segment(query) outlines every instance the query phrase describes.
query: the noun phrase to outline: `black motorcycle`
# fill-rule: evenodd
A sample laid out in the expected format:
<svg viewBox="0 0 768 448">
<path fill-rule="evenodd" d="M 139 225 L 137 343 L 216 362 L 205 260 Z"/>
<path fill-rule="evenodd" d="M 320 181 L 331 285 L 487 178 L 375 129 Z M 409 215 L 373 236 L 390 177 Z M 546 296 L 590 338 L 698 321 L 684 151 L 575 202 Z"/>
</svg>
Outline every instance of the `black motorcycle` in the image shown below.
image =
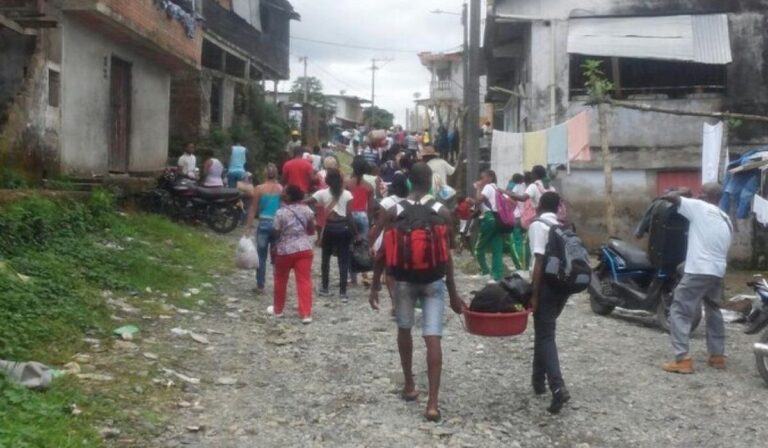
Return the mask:
<svg viewBox="0 0 768 448">
<path fill-rule="evenodd" d="M 756 294 L 759 304 L 747 318 L 748 327 L 745 331 L 746 334 L 756 334 L 768 327 L 768 281 L 761 277 L 757 281 L 748 283 L 748 286 L 752 287 Z M 753 349 L 755 355 L 758 372 L 767 384 L 768 382 L 768 329 L 761 336 L 759 342 L 755 343 Z"/>
<path fill-rule="evenodd" d="M 158 181 L 158 186 L 150 192 L 146 194 L 142 200 L 142 206 L 147 211 L 155 213 L 165 214 L 176 220 L 196 220 L 204 222 L 215 232 L 223 234 L 233 231 L 238 225 L 243 215 L 243 204 L 240 191 L 235 189 L 217 187 L 211 188 L 198 186 L 194 180 L 180 176 L 175 167 L 168 167 Z"/>
</svg>

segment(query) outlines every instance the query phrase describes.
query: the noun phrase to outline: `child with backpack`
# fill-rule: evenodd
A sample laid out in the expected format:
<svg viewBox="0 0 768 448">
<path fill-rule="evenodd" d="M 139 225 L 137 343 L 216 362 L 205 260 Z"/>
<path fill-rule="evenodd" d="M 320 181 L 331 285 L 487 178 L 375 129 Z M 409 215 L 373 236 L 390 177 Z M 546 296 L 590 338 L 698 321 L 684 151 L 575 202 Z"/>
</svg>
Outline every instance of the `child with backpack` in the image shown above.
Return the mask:
<svg viewBox="0 0 768 448">
<path fill-rule="evenodd" d="M 429 395 L 424 416 L 428 421 L 437 422 L 442 418 L 437 404 L 442 366 L 442 354 L 441 341 L 445 295 L 447 291 L 452 310 L 459 315 L 467 306 L 458 295 L 454 278 L 453 263 L 450 248 L 453 235 L 451 212 L 428 195 L 432 182 L 432 170 L 424 163 L 415 163 L 410 171 L 412 190 L 408 198 L 389 209 L 384 227 L 383 253 L 376 261 L 375 273 L 380 271 L 383 262 L 386 266 L 387 272 L 395 281 L 395 316 L 398 327 L 397 341 L 405 382 L 401 397 L 407 402 L 419 399 L 412 370 L 413 343 L 411 330 L 415 322 L 415 305 L 420 300 L 422 304 L 422 334 L 426 345 Z M 379 310 L 380 275 L 374 275 L 369 301 L 374 310 Z"/>
<path fill-rule="evenodd" d="M 570 295 L 584 290 L 588 286 L 591 276 L 588 254 L 581 241 L 572 231 L 562 226 L 558 220 L 557 212 L 561 205 L 561 198 L 556 192 L 546 192 L 539 197 L 538 205 L 539 217 L 530 225 L 528 233 L 533 261 L 531 281 L 533 286 L 531 305 L 534 317 L 535 336 L 533 365 L 532 384 L 535 393 L 540 395 L 546 393 L 547 380 L 552 394 L 552 401 L 547 410 L 553 414 L 559 413 L 562 408 L 571 398 L 562 377 L 556 342 L 556 321 L 563 310 Z"/>
<path fill-rule="evenodd" d="M 458 200 L 457 206 L 454 212 L 459 223 L 459 242 L 457 250 L 457 254 L 460 256 L 465 248 L 469 248 L 470 252 L 473 252 L 470 241 L 471 237 L 470 232 L 474 222 L 475 210 L 475 201 L 471 198 L 461 196 Z"/>
</svg>

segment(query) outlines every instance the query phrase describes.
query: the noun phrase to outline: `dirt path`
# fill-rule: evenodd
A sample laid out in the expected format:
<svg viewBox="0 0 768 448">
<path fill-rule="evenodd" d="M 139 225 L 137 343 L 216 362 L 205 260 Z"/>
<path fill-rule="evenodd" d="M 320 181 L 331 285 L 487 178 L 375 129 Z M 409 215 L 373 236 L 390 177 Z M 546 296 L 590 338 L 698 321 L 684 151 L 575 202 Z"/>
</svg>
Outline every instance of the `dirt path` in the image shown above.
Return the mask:
<svg viewBox="0 0 768 448">
<path fill-rule="evenodd" d="M 160 447 L 436 447 L 659 447 L 745 447 L 762 446 L 768 438 L 764 424 L 766 388 L 756 371 L 750 345 L 754 338 L 742 335 L 740 325 L 728 326 L 729 369 L 722 373 L 705 367 L 706 352 L 702 331 L 697 331 L 692 350 L 699 371 L 690 377 L 665 374 L 657 367 L 670 353 L 668 337 L 650 325 L 652 320 L 621 313 L 606 318 L 593 315 L 584 296 L 572 299 L 561 318 L 558 332 L 564 375 L 574 400 L 557 418 L 546 414 L 548 399 L 535 397 L 529 387 L 533 331 L 517 338 L 497 339 L 478 338 L 465 333 L 458 318 L 447 312 L 441 404 L 444 420 L 439 424 L 427 424 L 422 417 L 425 396 L 417 404 L 401 402 L 397 394 L 402 382 L 394 336 L 396 331 L 386 312 L 371 312 L 364 289 L 351 289 L 350 304 L 342 305 L 337 298 L 315 298 L 314 324 L 302 326 L 295 315 L 295 303 L 290 300 L 286 319 L 269 319 L 264 312 L 272 297 L 253 295 L 254 282 L 250 274 L 239 273 L 216 286 L 228 304 L 186 324 L 186 328 L 208 334 L 211 344 L 189 359 L 177 370 L 202 380 L 202 385 L 186 385 L 185 399 L 164 435 L 152 445 Z M 426 390 L 426 370 L 423 344 L 417 338 L 414 368 L 422 391 Z M 458 281 L 465 296 L 480 284 L 463 274 Z"/>
</svg>

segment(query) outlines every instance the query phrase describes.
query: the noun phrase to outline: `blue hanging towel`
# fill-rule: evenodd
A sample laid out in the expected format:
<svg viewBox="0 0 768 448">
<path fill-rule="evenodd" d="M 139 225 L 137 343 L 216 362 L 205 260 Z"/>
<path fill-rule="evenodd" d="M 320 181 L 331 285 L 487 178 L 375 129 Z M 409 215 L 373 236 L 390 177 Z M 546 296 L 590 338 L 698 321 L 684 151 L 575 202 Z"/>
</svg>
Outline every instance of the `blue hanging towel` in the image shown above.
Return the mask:
<svg viewBox="0 0 768 448">
<path fill-rule="evenodd" d="M 568 163 L 568 131 L 567 124 L 562 124 L 547 130 L 547 157 L 549 165 L 563 165 Z"/>
</svg>

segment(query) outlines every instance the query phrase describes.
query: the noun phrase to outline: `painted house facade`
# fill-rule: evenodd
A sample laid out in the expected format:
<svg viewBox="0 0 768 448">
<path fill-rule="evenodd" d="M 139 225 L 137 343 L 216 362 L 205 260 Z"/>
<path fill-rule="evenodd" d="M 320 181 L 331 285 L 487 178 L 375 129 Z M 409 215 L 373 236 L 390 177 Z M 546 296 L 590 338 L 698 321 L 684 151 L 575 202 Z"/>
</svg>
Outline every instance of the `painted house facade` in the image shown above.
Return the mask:
<svg viewBox="0 0 768 448">
<path fill-rule="evenodd" d="M 768 67 L 765 62 L 768 46 L 765 32 L 767 1 L 696 0 L 680 1 L 646 0 L 496 0 L 489 3 L 485 41 L 489 87 L 502 87 L 506 92 L 491 88 L 488 99 L 496 105 L 495 128 L 514 132 L 537 131 L 565 121 L 585 108 L 586 94 L 582 64 L 587 60 L 600 60 L 607 78 L 614 84 L 613 98 L 668 109 L 694 111 L 727 111 L 767 115 L 768 111 Z M 649 200 L 668 187 L 682 185 L 699 188 L 703 124 L 708 119 L 613 108 L 608 118 L 609 140 L 612 152 L 615 192 L 622 200 L 618 207 L 623 219 L 621 233 L 626 236 Z M 595 229 L 595 238 L 599 238 L 604 190 L 597 114 L 593 107 L 590 111 L 593 161 L 573 162 L 571 175 L 561 177 L 562 188 L 569 200 L 580 203 L 584 221 Z M 729 149 L 738 151 L 768 143 L 768 129 L 749 123 L 745 123 L 729 133 Z"/>
<path fill-rule="evenodd" d="M 164 166 L 168 147 L 171 77 L 177 71 L 196 68 L 200 65 L 203 34 L 195 17 L 194 5 L 189 1 L 181 0 L 165 3 L 152 0 L 14 0 L 0 3 L 0 37 L 3 63 L 0 72 L 0 161 L 5 166 L 18 168 L 36 179 L 62 174 L 77 177 L 96 177 L 114 173 L 143 173 L 156 171 Z"/>
</svg>

